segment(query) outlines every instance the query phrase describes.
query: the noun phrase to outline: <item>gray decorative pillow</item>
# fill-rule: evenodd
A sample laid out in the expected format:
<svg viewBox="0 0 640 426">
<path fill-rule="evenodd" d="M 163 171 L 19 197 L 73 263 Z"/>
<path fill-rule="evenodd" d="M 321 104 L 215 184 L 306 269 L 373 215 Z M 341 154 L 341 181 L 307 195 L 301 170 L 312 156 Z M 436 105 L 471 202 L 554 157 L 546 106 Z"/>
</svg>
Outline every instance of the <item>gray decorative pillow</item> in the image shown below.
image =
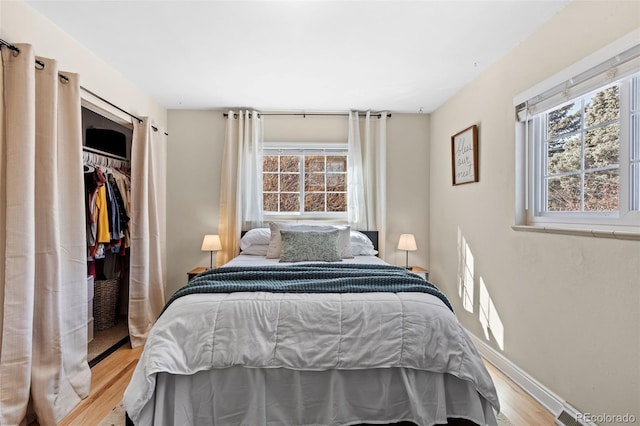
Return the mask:
<svg viewBox="0 0 640 426">
<path fill-rule="evenodd" d="M 337 229 L 339 231 L 338 246 L 341 258 L 353 258 L 352 248 L 350 234 L 350 226 L 346 225 L 329 225 L 305 224 L 297 224 L 278 222 L 269 222 L 270 232 L 270 236 L 269 245 L 266 257 L 272 259 L 279 258 L 281 254 L 281 247 L 282 245 L 280 231 L 283 230 L 308 231 L 329 231 Z M 368 237 L 361 235 L 368 241 Z"/>
<path fill-rule="evenodd" d="M 301 231 L 281 230 L 282 247 L 279 262 L 325 261 L 330 262 L 341 260 L 338 244 L 339 230 L 315 232 L 316 231 Z"/>
</svg>

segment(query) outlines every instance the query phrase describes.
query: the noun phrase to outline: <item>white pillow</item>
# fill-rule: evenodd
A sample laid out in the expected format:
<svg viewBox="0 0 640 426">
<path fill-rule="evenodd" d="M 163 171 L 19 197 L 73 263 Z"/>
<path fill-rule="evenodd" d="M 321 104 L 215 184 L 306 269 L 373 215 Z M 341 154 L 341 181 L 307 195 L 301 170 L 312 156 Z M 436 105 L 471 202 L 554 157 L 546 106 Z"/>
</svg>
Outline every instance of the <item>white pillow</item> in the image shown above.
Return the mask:
<svg viewBox="0 0 640 426">
<path fill-rule="evenodd" d="M 352 244 L 357 244 L 365 246 L 369 246 L 373 249 L 373 244 L 369 238 L 364 234 L 361 232 L 353 230 L 351 230 L 350 233 L 350 240 Z"/>
<path fill-rule="evenodd" d="M 268 250 L 266 256 L 268 258 L 280 258 L 282 246 L 280 230 L 307 231 L 323 232 L 335 230 L 339 230 L 338 239 L 338 248 L 341 258 L 353 258 L 350 240 L 350 226 L 346 225 L 322 225 L 300 224 L 290 224 L 278 222 L 270 222 L 271 237 Z"/>
<path fill-rule="evenodd" d="M 266 256 L 268 249 L 269 246 L 265 244 L 262 244 L 258 245 L 251 245 L 246 248 L 241 250 L 241 254 L 251 255 Z"/>
<path fill-rule="evenodd" d="M 240 250 L 244 251 L 251 246 L 256 245 L 268 245 L 270 241 L 270 237 L 271 233 L 269 228 L 255 228 L 246 232 L 240 241 Z"/>
<path fill-rule="evenodd" d="M 371 240 L 364 234 L 358 231 L 351 230 L 350 237 L 352 253 L 354 256 L 369 255 L 377 255 L 378 251 L 374 249 L 374 246 Z"/>
<path fill-rule="evenodd" d="M 355 256 L 374 256 L 378 254 L 378 251 L 370 247 L 365 246 L 357 244 L 353 244 L 352 247 L 352 254 Z"/>
</svg>

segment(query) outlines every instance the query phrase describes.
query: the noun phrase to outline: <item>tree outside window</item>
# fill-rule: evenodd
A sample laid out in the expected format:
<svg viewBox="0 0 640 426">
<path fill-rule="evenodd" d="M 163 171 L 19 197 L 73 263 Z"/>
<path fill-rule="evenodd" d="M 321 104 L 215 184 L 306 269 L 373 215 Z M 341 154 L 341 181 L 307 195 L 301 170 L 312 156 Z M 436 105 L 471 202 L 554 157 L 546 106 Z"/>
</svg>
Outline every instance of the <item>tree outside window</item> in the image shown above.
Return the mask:
<svg viewBox="0 0 640 426">
<path fill-rule="evenodd" d="M 281 213 L 300 214 L 316 214 L 347 213 L 347 155 L 302 154 L 298 155 L 285 154 L 268 154 L 263 156 L 263 206 L 265 214 Z"/>
<path fill-rule="evenodd" d="M 620 180 L 620 90 L 618 85 L 614 85 L 585 96 L 550 111 L 546 115 L 546 157 L 546 186 L 546 211 L 600 212 L 615 211 L 619 210 Z"/>
</svg>

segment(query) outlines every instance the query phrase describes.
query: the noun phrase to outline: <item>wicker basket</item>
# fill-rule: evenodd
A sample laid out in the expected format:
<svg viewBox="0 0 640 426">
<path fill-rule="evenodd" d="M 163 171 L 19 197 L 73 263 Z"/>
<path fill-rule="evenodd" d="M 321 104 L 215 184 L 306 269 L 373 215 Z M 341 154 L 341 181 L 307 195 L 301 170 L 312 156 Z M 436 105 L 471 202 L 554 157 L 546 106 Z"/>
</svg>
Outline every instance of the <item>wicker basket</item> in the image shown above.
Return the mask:
<svg viewBox="0 0 640 426">
<path fill-rule="evenodd" d="M 94 287 L 93 315 L 94 317 L 94 327 L 95 331 L 101 331 L 115 326 L 117 321 L 117 311 L 119 291 L 119 283 L 118 279 L 110 279 L 106 280 L 96 280 Z"/>
</svg>

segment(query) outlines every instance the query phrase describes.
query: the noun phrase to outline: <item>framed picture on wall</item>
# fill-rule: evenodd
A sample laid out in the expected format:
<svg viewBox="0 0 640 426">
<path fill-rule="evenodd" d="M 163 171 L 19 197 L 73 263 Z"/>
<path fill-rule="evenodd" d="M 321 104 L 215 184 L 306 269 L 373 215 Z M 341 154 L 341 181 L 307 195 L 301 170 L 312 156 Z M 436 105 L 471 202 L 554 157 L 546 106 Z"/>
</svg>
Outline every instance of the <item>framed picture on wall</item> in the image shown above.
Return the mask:
<svg viewBox="0 0 640 426">
<path fill-rule="evenodd" d="M 479 181 L 478 170 L 478 125 L 472 125 L 451 137 L 452 163 L 452 184 L 456 185 L 475 182 Z"/>
</svg>

